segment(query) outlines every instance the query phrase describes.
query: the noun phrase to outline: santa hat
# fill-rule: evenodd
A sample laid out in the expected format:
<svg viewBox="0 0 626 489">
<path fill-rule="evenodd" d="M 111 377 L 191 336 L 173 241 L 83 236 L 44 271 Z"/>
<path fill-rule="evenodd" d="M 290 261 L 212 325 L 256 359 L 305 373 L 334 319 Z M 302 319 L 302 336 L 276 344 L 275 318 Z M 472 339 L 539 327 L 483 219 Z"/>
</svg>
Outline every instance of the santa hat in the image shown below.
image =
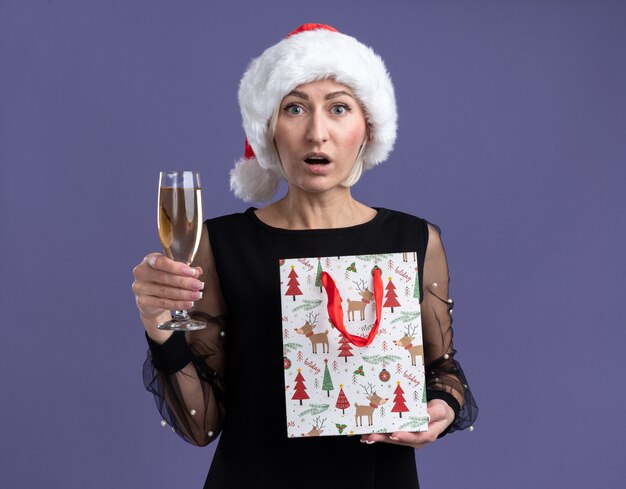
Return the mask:
<svg viewBox="0 0 626 489">
<path fill-rule="evenodd" d="M 351 88 L 355 96 L 364 107 L 370 131 L 370 138 L 363 154 L 363 169 L 369 169 L 385 160 L 392 149 L 396 139 L 397 113 L 394 89 L 383 60 L 369 47 L 327 25 L 321 24 L 303 24 L 285 38 L 265 51 L 250 63 L 240 82 L 238 97 L 246 137 L 244 157 L 240 159 L 230 173 L 230 187 L 236 196 L 247 202 L 265 202 L 272 199 L 282 178 L 280 163 L 272 141 L 268 140 L 269 122 L 274 111 L 284 97 L 299 85 L 331 77 L 338 82 Z"/>
</svg>

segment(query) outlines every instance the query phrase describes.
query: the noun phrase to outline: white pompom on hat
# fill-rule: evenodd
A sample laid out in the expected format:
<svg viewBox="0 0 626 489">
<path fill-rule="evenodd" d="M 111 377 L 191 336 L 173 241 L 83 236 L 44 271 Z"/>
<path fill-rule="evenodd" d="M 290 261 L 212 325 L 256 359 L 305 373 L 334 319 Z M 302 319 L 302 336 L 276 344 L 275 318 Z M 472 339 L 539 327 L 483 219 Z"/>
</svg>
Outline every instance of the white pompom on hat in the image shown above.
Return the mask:
<svg viewBox="0 0 626 489">
<path fill-rule="evenodd" d="M 230 187 L 237 197 L 248 202 L 266 202 L 272 199 L 282 178 L 280 163 L 272 141 L 268 140 L 269 122 L 275 109 L 286 95 L 299 85 L 322 79 L 330 78 L 351 88 L 355 96 L 364 107 L 370 130 L 370 140 L 366 146 L 363 157 L 363 169 L 369 169 L 385 160 L 395 145 L 397 126 L 397 110 L 393 85 L 383 61 L 372 49 L 350 36 L 340 33 L 332 27 L 322 24 L 304 24 L 293 31 L 287 37 L 264 51 L 260 56 L 252 60 L 240 82 L 238 97 L 246 137 L 244 157 L 240 159 L 230 173 Z"/>
</svg>

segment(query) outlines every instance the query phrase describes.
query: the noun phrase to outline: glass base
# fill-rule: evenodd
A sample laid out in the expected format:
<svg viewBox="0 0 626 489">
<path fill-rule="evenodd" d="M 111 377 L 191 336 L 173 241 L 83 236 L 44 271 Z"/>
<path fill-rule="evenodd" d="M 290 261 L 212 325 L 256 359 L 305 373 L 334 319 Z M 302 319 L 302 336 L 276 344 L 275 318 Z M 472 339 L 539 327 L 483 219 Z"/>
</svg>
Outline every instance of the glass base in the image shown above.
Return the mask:
<svg viewBox="0 0 626 489">
<path fill-rule="evenodd" d="M 206 323 L 204 322 L 191 319 L 175 318 L 175 317 L 170 320 L 157 325 L 158 330 L 179 331 L 190 331 L 202 329 L 206 328 Z"/>
</svg>

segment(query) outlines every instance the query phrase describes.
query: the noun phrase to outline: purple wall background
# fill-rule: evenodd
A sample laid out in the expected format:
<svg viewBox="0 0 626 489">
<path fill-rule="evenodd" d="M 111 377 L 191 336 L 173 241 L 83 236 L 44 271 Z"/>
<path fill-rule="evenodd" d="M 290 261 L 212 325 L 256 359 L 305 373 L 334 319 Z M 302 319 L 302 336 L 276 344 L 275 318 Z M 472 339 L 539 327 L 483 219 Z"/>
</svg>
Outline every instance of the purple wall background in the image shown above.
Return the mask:
<svg viewBox="0 0 626 489">
<path fill-rule="evenodd" d="M 227 190 L 227 173 L 244 148 L 236 95 L 237 83 L 249 60 L 302 22 L 326 22 L 372 46 L 386 59 L 399 99 L 399 140 L 389 162 L 365 174 L 354 193 L 366 202 L 419 214 L 441 226 L 451 268 L 457 347 L 481 409 L 475 432 L 456 433 L 416 453 L 423 487 L 521 488 L 532 487 L 624 487 L 626 434 L 623 416 L 624 281 L 626 150 L 626 6 L 620 1 L 405 1 L 313 2 L 273 1 L 271 10 L 266 2 L 5 0 L 0 3 L 0 211 L 2 339 L 1 371 L 0 483 L 4 488 L 76 488 L 201 487 L 214 449 L 189 446 L 164 427 L 140 376 L 146 348 L 130 288 L 132 267 L 149 251 L 160 250 L 155 227 L 157 171 L 169 167 L 198 168 L 202 173 L 207 217 L 245 209 Z M 249 440 L 263 449 L 262 420 L 258 431 Z"/>
</svg>

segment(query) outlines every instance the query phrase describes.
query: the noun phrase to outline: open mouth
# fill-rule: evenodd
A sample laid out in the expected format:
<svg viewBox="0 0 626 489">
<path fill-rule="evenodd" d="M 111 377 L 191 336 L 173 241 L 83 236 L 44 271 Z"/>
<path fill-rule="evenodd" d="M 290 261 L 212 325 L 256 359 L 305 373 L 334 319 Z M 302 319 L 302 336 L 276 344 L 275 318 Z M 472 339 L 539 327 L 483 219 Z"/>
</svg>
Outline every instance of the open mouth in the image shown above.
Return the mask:
<svg viewBox="0 0 626 489">
<path fill-rule="evenodd" d="M 330 161 L 327 157 L 323 156 L 310 156 L 304 159 L 304 161 L 308 164 L 313 164 L 324 165 L 330 163 Z"/>
</svg>

